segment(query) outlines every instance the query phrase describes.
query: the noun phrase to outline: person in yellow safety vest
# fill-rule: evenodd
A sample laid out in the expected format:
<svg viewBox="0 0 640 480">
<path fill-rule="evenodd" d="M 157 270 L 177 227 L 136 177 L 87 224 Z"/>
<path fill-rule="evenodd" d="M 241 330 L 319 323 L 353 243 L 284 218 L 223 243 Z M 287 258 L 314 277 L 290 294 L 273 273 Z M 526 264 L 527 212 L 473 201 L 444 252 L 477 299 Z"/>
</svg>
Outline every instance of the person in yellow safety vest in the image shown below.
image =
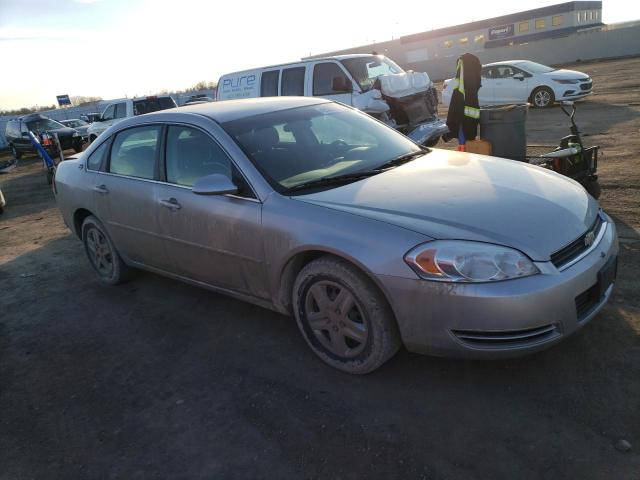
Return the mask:
<svg viewBox="0 0 640 480">
<path fill-rule="evenodd" d="M 480 113 L 478 97 L 478 91 L 481 86 L 481 64 L 477 56 L 466 53 L 457 60 L 456 74 L 453 80 L 453 91 L 447 116 L 447 125 L 450 132 L 443 137 L 446 142 L 453 138 L 458 138 L 460 146 L 465 144 L 466 140 L 474 140 L 477 135 Z"/>
</svg>

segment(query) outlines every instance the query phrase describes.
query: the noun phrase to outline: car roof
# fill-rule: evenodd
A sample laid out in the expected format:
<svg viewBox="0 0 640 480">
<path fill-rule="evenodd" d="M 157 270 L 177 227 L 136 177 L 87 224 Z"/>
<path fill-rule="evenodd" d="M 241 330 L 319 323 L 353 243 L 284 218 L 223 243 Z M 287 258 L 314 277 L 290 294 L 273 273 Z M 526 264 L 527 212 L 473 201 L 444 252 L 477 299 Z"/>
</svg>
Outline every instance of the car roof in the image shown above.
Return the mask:
<svg viewBox="0 0 640 480">
<path fill-rule="evenodd" d="M 485 64 L 484 63 L 483 67 L 496 66 L 507 65 L 511 65 L 520 63 L 527 62 L 527 60 L 508 60 L 506 61 L 502 61 Z"/>
<path fill-rule="evenodd" d="M 27 122 L 35 120 L 48 119 L 50 118 L 41 114 L 37 113 L 31 113 L 33 114 L 28 114 L 19 118 L 20 121 Z"/>
<path fill-rule="evenodd" d="M 223 123 L 239 119 L 272 112 L 305 106 L 327 103 L 332 103 L 328 100 L 316 97 L 286 97 L 266 97 L 247 99 L 241 99 L 210 102 L 186 106 L 155 112 L 153 113 L 161 115 L 163 112 L 186 113 L 194 113 L 209 117 L 219 123 Z"/>
<path fill-rule="evenodd" d="M 275 64 L 232 72 L 227 73 L 221 76 L 221 78 L 233 75 L 250 72 L 267 70 L 290 66 L 322 61 L 340 61 L 354 58 L 378 56 L 385 56 L 380 54 L 343 54 L 341 55 L 326 56 L 314 58 L 307 58 L 295 61 L 279 64 Z"/>
</svg>

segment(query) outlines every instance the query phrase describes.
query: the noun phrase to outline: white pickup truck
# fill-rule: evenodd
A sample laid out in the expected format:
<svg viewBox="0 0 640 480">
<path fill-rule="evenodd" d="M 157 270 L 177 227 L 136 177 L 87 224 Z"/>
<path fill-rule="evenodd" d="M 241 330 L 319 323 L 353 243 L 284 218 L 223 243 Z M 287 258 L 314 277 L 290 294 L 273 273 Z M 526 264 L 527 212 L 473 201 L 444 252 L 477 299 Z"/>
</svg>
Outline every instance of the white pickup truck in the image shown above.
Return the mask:
<svg viewBox="0 0 640 480">
<path fill-rule="evenodd" d="M 93 142 L 99 135 L 111 126 L 126 118 L 153 112 L 178 107 L 171 96 L 167 95 L 161 96 L 151 96 L 126 99 L 115 101 L 109 104 L 98 119 L 88 127 L 87 131 L 89 143 Z"/>
</svg>

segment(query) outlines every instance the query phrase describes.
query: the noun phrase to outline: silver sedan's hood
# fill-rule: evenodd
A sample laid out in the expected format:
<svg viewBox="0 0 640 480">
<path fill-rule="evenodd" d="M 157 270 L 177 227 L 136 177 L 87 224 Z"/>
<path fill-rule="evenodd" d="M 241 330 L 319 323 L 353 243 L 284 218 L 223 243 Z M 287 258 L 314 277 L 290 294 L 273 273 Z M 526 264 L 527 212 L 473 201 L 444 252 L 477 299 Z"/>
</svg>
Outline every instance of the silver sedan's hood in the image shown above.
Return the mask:
<svg viewBox="0 0 640 480">
<path fill-rule="evenodd" d="M 312 194 L 292 197 L 298 200 L 367 217 L 406 228 L 436 239 L 463 239 L 489 242 L 518 248 L 535 260 L 548 261 L 550 254 L 579 237 L 593 223 L 599 207 L 597 203 L 578 183 L 547 170 L 518 162 L 484 156 L 434 149 L 431 153 L 392 170 L 343 186 Z"/>
</svg>

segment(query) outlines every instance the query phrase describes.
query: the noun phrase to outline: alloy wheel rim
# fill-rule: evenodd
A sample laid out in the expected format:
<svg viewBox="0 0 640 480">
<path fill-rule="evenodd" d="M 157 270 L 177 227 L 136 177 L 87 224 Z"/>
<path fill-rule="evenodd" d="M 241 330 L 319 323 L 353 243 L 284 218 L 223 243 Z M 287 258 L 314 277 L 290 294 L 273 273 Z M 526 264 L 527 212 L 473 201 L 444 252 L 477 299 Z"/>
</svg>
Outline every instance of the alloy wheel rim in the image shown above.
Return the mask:
<svg viewBox="0 0 640 480">
<path fill-rule="evenodd" d="M 537 106 L 543 107 L 547 105 L 548 104 L 550 100 L 550 93 L 544 90 L 540 90 L 542 91 L 537 92 L 535 96 L 535 101 Z"/>
<path fill-rule="evenodd" d="M 351 358 L 361 354 L 367 343 L 369 332 L 362 310 L 352 293 L 345 287 L 335 282 L 329 281 L 320 281 L 315 283 L 308 289 L 305 299 L 305 315 L 306 321 L 314 336 L 324 348 L 335 355 L 344 358 Z"/>
<path fill-rule="evenodd" d="M 110 246 L 102 232 L 101 232 L 95 228 L 90 228 L 87 232 L 87 246 L 92 264 L 101 275 L 106 276 L 110 276 L 113 271 L 113 254 Z"/>
</svg>

